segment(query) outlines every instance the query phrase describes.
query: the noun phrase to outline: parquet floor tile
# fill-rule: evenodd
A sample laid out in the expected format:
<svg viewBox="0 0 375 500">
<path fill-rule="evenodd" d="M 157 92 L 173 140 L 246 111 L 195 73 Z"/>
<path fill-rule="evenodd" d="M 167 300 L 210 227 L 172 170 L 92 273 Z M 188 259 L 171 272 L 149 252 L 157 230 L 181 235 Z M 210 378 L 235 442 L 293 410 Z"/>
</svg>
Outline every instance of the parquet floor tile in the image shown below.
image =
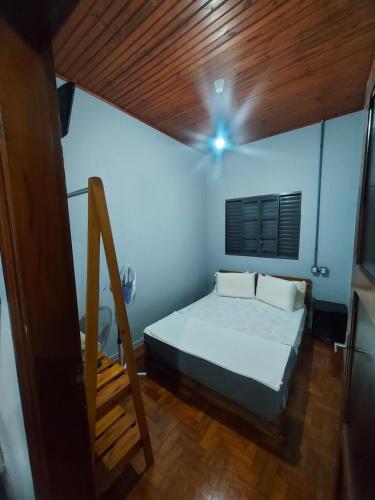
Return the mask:
<svg viewBox="0 0 375 500">
<path fill-rule="evenodd" d="M 155 456 L 155 464 L 144 473 L 138 473 L 129 467 L 118 482 L 106 495 L 104 500 L 278 500 L 332 500 L 338 454 L 340 413 L 342 393 L 342 358 L 328 346 L 319 341 L 314 341 L 306 334 L 301 347 L 301 353 L 291 382 L 289 400 L 283 423 L 286 436 L 284 445 L 277 451 L 257 437 L 257 433 L 241 420 L 228 416 L 199 399 L 192 401 L 180 395 L 176 396 L 150 378 L 141 379 L 141 383 Z M 134 469 L 142 470 L 142 457 L 138 457 Z"/>
</svg>

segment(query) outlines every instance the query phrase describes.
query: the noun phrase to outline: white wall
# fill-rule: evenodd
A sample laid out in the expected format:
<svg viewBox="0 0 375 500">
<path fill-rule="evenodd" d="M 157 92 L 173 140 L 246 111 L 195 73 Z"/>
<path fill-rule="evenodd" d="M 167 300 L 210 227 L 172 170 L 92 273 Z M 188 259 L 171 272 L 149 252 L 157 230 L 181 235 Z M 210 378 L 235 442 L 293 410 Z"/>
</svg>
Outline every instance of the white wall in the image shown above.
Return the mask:
<svg viewBox="0 0 375 500">
<path fill-rule="evenodd" d="M 309 276 L 313 259 L 319 144 L 319 124 L 262 140 L 243 147 L 241 153 L 227 153 L 221 162 L 210 165 L 203 163 L 201 155 L 78 89 L 75 97 L 70 132 L 63 142 L 68 192 L 86 186 L 88 177 L 96 175 L 102 178 L 105 186 L 119 263 L 132 263 L 137 270 L 138 292 L 136 303 L 128 311 L 135 342 L 142 337 L 143 327 L 206 293 L 207 277 L 221 267 L 236 269 L 255 269 L 262 272 Z M 319 262 L 330 269 L 330 278 L 314 278 L 314 295 L 320 298 L 344 302 L 348 300 L 363 130 L 364 113 L 356 113 L 329 121 L 327 125 L 323 167 Z M 302 217 L 300 257 L 299 261 L 226 256 L 224 248 L 224 217 L 225 199 L 282 192 L 302 190 Z M 0 393 L 2 398 L 0 410 L 0 441 L 7 469 L 10 498 L 32 500 L 34 495 L 16 371 L 9 316 L 2 270 L 0 265 Z M 86 196 L 69 200 L 79 308 L 82 315 L 85 305 L 87 206 Z M 107 291 L 101 293 L 101 303 L 112 305 L 111 293 Z M 102 258 L 101 278 L 102 288 L 108 281 L 108 275 Z M 113 334 L 108 354 L 116 353 Z"/>
<path fill-rule="evenodd" d="M 90 176 L 102 177 L 106 193 L 119 264 L 131 263 L 137 272 L 137 296 L 135 304 L 128 308 L 128 312 L 134 341 L 140 340 L 145 326 L 205 294 L 207 283 L 205 237 L 205 174 L 199 163 L 202 155 L 88 94 L 76 89 L 69 133 L 63 140 L 63 149 L 68 192 L 85 187 Z M 87 214 L 87 196 L 69 199 L 69 205 L 79 309 L 81 316 L 85 308 Z M 108 275 L 104 258 L 101 260 L 101 290 L 108 283 Z M 101 293 L 101 304 L 112 306 L 112 294 L 108 290 Z M 113 327 L 111 344 L 106 350 L 109 355 L 116 353 L 115 332 Z"/>
<path fill-rule="evenodd" d="M 313 263 L 317 197 L 320 133 L 320 123 L 310 126 L 275 136 L 246 145 L 237 152 L 226 153 L 220 161 L 214 161 L 207 173 L 207 258 L 209 275 L 219 268 L 238 270 L 248 269 L 266 273 L 311 277 L 310 268 Z M 349 296 L 356 210 L 364 124 L 364 112 L 358 112 L 331 120 L 326 123 L 325 146 L 324 150 L 321 201 L 321 212 L 318 265 L 329 267 L 330 278 L 313 277 L 313 293 L 317 298 L 347 303 Z M 302 190 L 302 212 L 299 260 L 273 259 L 225 255 L 225 199 L 279 193 Z"/>
<path fill-rule="evenodd" d="M 18 384 L 8 306 L 7 301 L 2 267 L 0 258 L 0 298 L 1 302 L 0 309 L 0 392 L 1 396 L 0 415 L 0 445 L 2 449 L 6 471 L 6 484 L 7 494 L 11 500 L 34 500 L 34 494 L 22 411 Z"/>
<path fill-rule="evenodd" d="M 88 177 L 96 175 L 103 179 L 106 192 L 119 263 L 131 263 L 137 271 L 137 301 L 128 311 L 134 342 L 141 341 L 144 326 L 205 294 L 214 270 L 225 268 L 240 270 L 253 269 L 261 272 L 309 277 L 314 281 L 313 293 L 317 298 L 346 303 L 349 294 L 356 208 L 364 122 L 363 111 L 327 121 L 323 165 L 320 236 L 318 264 L 330 268 L 330 278 L 312 277 L 310 269 L 313 264 L 320 132 L 320 123 L 246 145 L 236 152 L 227 152 L 221 161 L 212 161 L 84 92 L 76 90 L 69 135 L 62 140 L 68 191 L 86 187 Z M 270 259 L 225 255 L 225 199 L 302 190 L 302 214 L 300 260 Z M 85 310 L 87 199 L 85 195 L 69 200 L 79 311 L 82 316 Z M 101 303 L 113 307 L 111 293 L 107 290 L 101 292 Z M 102 258 L 101 275 L 101 290 L 108 283 L 108 275 Z M 111 342 L 107 352 L 110 356 L 116 352 L 114 325 Z"/>
</svg>

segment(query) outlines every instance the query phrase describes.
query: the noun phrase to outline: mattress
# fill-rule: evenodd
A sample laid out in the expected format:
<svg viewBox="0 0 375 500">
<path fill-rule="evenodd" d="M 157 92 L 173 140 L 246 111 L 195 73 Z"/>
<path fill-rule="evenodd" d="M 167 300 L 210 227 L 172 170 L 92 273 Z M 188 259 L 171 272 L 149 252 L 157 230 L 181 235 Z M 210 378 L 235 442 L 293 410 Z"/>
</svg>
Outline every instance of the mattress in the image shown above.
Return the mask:
<svg viewBox="0 0 375 500">
<path fill-rule="evenodd" d="M 197 318 L 222 327 L 242 333 L 249 336 L 255 336 L 275 342 L 291 346 L 292 345 L 297 354 L 304 325 L 305 313 L 305 309 L 300 309 L 290 313 L 277 308 L 255 299 L 244 299 L 218 296 L 214 292 L 180 310 L 180 313 Z"/>
<path fill-rule="evenodd" d="M 145 330 L 145 341 L 152 353 L 177 370 L 193 378 L 268 420 L 273 420 L 285 407 L 287 401 L 289 380 L 295 364 L 304 324 L 305 310 L 286 312 L 278 309 L 254 299 L 240 299 L 218 296 L 213 293 L 149 326 Z"/>
</svg>

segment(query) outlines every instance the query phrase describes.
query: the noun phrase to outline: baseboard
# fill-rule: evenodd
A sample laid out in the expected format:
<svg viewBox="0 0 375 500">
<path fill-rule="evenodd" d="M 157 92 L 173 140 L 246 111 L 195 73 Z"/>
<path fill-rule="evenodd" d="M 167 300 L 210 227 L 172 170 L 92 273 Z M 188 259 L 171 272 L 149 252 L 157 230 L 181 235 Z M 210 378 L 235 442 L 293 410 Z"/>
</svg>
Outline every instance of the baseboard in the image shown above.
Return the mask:
<svg viewBox="0 0 375 500">
<path fill-rule="evenodd" d="M 5 476 L 5 463 L 3 454 L 2 449 L 0 444 L 0 479 L 4 474 Z"/>
<path fill-rule="evenodd" d="M 118 362 L 119 358 L 118 353 L 115 353 L 113 354 L 109 356 L 108 356 L 110 360 L 116 363 Z"/>
<path fill-rule="evenodd" d="M 137 340 L 138 341 L 133 342 L 133 349 L 136 349 L 142 345 L 143 345 L 144 341 L 144 338 L 143 337 Z"/>
<path fill-rule="evenodd" d="M 144 342 L 144 340 L 145 339 L 141 338 L 132 343 L 133 349 L 134 350 L 142 346 Z M 117 352 L 113 354 L 108 356 L 113 362 L 118 362 L 118 354 Z"/>
</svg>

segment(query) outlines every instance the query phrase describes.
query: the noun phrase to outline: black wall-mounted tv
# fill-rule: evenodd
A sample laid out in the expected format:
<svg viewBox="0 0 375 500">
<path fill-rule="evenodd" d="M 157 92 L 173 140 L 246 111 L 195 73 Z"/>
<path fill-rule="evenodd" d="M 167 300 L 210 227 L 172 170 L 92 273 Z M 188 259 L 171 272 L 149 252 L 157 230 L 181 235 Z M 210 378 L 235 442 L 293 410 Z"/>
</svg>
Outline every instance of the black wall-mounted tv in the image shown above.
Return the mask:
<svg viewBox="0 0 375 500">
<path fill-rule="evenodd" d="M 58 88 L 59 104 L 60 117 L 61 131 L 61 136 L 64 137 L 68 134 L 72 107 L 74 95 L 75 87 L 75 82 L 66 82 Z"/>
<path fill-rule="evenodd" d="M 361 240 L 360 262 L 365 270 L 372 278 L 375 282 L 375 86 L 371 98 L 369 108 L 367 128 L 367 135 L 365 155 L 364 178 L 364 194 L 362 210 L 362 235 Z"/>
</svg>

